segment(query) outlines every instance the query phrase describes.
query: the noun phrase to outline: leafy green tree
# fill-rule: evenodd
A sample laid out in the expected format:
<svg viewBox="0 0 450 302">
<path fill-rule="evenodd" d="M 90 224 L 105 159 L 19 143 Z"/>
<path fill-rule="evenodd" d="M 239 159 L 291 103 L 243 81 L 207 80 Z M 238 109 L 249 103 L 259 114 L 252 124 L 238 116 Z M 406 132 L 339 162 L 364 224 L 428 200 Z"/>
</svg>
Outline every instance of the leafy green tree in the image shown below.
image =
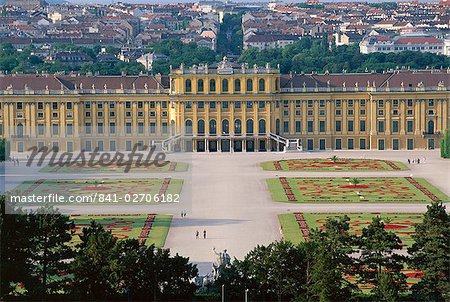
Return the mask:
<svg viewBox="0 0 450 302">
<path fill-rule="evenodd" d="M 309 278 L 309 273 L 308 269 L 310 252 L 308 251 L 309 244 L 305 243 L 296 247 L 289 242 L 281 241 L 272 243 L 267 246 L 258 246 L 248 253 L 242 261 L 234 260 L 230 268 L 226 269 L 223 275 L 220 276 L 216 283 L 218 290 L 225 284 L 227 299 L 242 299 L 245 288 L 249 290 L 252 299 L 258 301 L 267 300 L 288 301 L 306 294 L 307 282 Z"/>
<path fill-rule="evenodd" d="M 412 236 L 415 242 L 408 250 L 410 257 L 410 262 L 413 267 L 423 272 L 423 277 L 420 282 L 412 287 L 413 296 L 422 301 L 448 301 L 450 298 L 450 215 L 446 212 L 445 207 L 441 202 L 435 202 L 427 207 L 427 211 L 424 215 L 423 222 L 416 225 L 416 233 Z"/>
<path fill-rule="evenodd" d="M 10 156 L 10 146 L 6 138 L 0 138 L 0 162 L 3 161 L 7 160 Z"/>
<path fill-rule="evenodd" d="M 450 158 L 450 129 L 447 129 L 444 134 L 444 138 L 441 141 L 441 157 L 444 158 Z"/>
<path fill-rule="evenodd" d="M 313 246 L 313 261 L 311 277 L 311 284 L 309 287 L 309 296 L 314 301 L 342 301 L 350 299 L 352 292 L 357 290 L 357 287 L 353 285 L 344 278 L 344 275 L 352 273 L 355 261 L 350 255 L 354 252 L 353 247 L 355 243 L 355 236 L 349 234 L 349 216 L 344 216 L 337 219 L 329 219 L 325 224 L 323 229 L 316 229 L 311 232 L 311 243 Z"/>
<path fill-rule="evenodd" d="M 32 282 L 31 276 L 32 274 L 32 264 L 30 260 L 33 252 L 32 235 L 33 231 L 29 219 L 30 217 L 21 209 L 17 207 L 13 207 L 10 203 L 6 201 L 5 195 L 1 195 L 0 198 L 0 281 L 0 299 L 13 295 L 19 295 L 17 290 L 19 283 L 27 288 Z"/>
<path fill-rule="evenodd" d="M 385 225 L 383 221 L 380 217 L 375 217 L 367 227 L 363 228 L 362 233 L 358 239 L 358 247 L 361 254 L 359 258 L 359 273 L 360 281 L 364 283 L 374 285 L 372 292 L 376 299 L 383 301 L 386 298 L 380 295 L 385 292 L 380 289 L 380 278 L 384 273 L 390 276 L 382 278 L 388 278 L 390 287 L 395 286 L 397 294 L 405 289 L 406 279 L 401 270 L 405 261 L 405 257 L 395 252 L 402 249 L 401 240 L 395 233 L 385 230 Z"/>
<path fill-rule="evenodd" d="M 75 297 L 82 300 L 104 300 L 115 295 L 115 286 L 117 283 L 116 275 L 114 269 L 117 265 L 118 257 L 116 245 L 117 239 L 108 231 L 107 231 L 100 225 L 93 220 L 89 228 L 83 228 L 83 235 L 80 236 L 81 242 L 78 246 L 74 260 L 71 268 L 74 275 L 74 284 L 73 288 Z"/>
<path fill-rule="evenodd" d="M 33 252 L 31 256 L 31 261 L 33 265 L 33 276 L 35 279 L 35 286 L 29 290 L 30 294 L 45 299 L 48 295 L 60 292 L 69 280 L 61 276 L 67 274 L 69 267 L 68 262 L 73 256 L 72 250 L 68 244 L 71 240 L 70 230 L 73 226 L 69 221 L 69 216 L 61 214 L 52 207 L 42 207 L 30 215 L 30 222 L 33 230 L 32 235 L 32 240 Z"/>
</svg>

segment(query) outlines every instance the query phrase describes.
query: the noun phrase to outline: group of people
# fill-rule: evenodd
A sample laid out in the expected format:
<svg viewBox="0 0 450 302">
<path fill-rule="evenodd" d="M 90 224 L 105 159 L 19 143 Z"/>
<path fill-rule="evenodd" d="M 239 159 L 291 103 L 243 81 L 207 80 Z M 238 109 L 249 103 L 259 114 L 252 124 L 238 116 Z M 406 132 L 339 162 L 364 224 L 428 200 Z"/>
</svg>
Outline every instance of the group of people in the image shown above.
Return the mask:
<svg viewBox="0 0 450 302">
<path fill-rule="evenodd" d="M 12 161 L 15 167 L 16 165 L 19 166 L 20 162 L 19 163 L 19 159 L 17 159 L 14 157 L 11 158 L 10 156 L 9 159 L 10 163 Z"/>
<path fill-rule="evenodd" d="M 420 158 L 414 159 L 412 159 L 412 160 L 408 158 L 408 164 L 415 164 L 415 163 L 419 164 L 422 163 L 420 162 L 425 163 L 425 157 L 423 157 L 422 160 Z"/>
<path fill-rule="evenodd" d="M 204 228 L 203 233 L 203 238 L 206 239 L 207 237 L 207 232 Z M 196 239 L 199 239 L 200 233 L 197 229 L 196 234 Z"/>
<path fill-rule="evenodd" d="M 181 217 L 182 218 L 186 217 L 187 213 L 186 211 L 181 211 L 181 215 L 180 213 Z"/>
</svg>

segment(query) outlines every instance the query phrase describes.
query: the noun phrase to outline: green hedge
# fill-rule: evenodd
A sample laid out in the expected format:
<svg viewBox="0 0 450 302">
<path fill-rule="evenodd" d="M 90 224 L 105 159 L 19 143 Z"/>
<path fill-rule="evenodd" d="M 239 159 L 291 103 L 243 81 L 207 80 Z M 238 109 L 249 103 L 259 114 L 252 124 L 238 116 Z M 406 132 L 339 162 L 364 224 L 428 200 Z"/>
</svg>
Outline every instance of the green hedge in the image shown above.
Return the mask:
<svg viewBox="0 0 450 302">
<path fill-rule="evenodd" d="M 447 129 L 445 132 L 443 140 L 441 142 L 441 157 L 444 158 L 450 158 L 450 129 Z"/>
</svg>

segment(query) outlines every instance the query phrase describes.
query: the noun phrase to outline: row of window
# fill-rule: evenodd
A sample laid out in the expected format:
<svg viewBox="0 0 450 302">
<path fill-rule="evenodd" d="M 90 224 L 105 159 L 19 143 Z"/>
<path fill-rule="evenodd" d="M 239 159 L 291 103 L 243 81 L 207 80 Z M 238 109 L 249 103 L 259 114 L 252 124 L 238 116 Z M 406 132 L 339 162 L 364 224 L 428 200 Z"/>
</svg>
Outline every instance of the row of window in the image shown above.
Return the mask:
<svg viewBox="0 0 450 302">
<path fill-rule="evenodd" d="M 203 79 L 198 79 L 196 83 L 197 92 L 200 93 L 205 92 L 205 83 Z M 193 84 L 191 79 L 185 79 L 185 92 L 190 94 L 193 90 Z M 222 79 L 221 84 L 221 92 L 229 92 L 229 79 Z M 210 79 L 208 88 L 209 92 L 216 92 L 217 90 L 216 79 Z M 253 79 L 247 79 L 245 83 L 245 91 L 249 92 L 253 92 Z M 266 81 L 263 79 L 258 79 L 258 92 L 264 92 L 266 89 Z M 241 79 L 234 79 L 234 92 L 241 92 Z M 278 78 L 277 80 L 276 87 L 278 87 Z"/>
<path fill-rule="evenodd" d="M 340 138 L 336 138 L 334 141 L 334 145 L 332 148 L 336 150 L 343 150 L 343 140 Z M 306 146 L 305 146 L 307 150 L 315 150 L 315 139 L 307 139 L 306 142 Z M 346 149 L 351 150 L 355 149 L 355 138 L 347 138 L 347 144 Z M 367 140 L 364 138 L 359 138 L 359 149 L 363 149 L 362 150 L 370 148 L 367 143 Z M 393 150 L 400 150 L 401 146 L 400 145 L 400 139 L 396 138 L 392 140 L 392 144 L 391 146 Z M 318 139 L 318 150 L 326 150 L 326 144 L 327 140 L 325 139 Z M 414 150 L 414 139 L 406 139 L 406 146 L 407 150 Z M 385 150 L 385 139 L 378 139 L 377 144 L 377 150 Z"/>
</svg>

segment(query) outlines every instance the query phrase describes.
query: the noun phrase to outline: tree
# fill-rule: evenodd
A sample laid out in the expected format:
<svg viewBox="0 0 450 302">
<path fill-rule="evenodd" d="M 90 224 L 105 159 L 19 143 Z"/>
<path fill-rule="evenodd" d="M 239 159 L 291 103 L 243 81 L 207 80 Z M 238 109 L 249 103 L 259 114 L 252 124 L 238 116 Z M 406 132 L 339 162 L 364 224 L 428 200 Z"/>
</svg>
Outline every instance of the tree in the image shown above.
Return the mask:
<svg viewBox="0 0 450 302">
<path fill-rule="evenodd" d="M 360 281 L 374 286 L 372 292 L 375 296 L 375 298 L 383 301 L 386 297 L 381 296 L 385 288 L 380 279 L 384 274 L 389 275 L 382 278 L 388 278 L 382 282 L 389 280 L 389 288 L 395 286 L 396 292 L 398 293 L 405 289 L 406 279 L 401 271 L 405 260 L 403 256 L 399 255 L 396 251 L 402 249 L 401 240 L 395 233 L 385 230 L 385 225 L 383 221 L 380 217 L 375 217 L 367 227 L 363 228 L 361 236 L 358 239 L 358 247 L 361 253 L 358 265 Z"/>
<path fill-rule="evenodd" d="M 337 162 L 339 158 L 335 155 L 334 154 L 331 158 L 330 156 L 330 160 L 334 163 L 336 163 Z"/>
<path fill-rule="evenodd" d="M 117 239 L 108 231 L 107 231 L 100 225 L 93 220 L 88 228 L 83 228 L 83 235 L 80 236 L 81 242 L 78 246 L 74 260 L 71 268 L 74 275 L 74 284 L 73 288 L 75 296 L 77 296 L 82 300 L 104 300 L 115 295 L 117 281 L 114 269 L 117 265 L 116 263 L 119 259 L 116 246 Z"/>
<path fill-rule="evenodd" d="M 351 184 L 355 187 L 360 183 L 362 182 L 357 178 L 351 178 L 350 181 Z"/>
<path fill-rule="evenodd" d="M 311 232 L 311 243 L 313 244 L 314 258 L 311 276 L 311 284 L 309 287 L 309 295 L 315 301 L 341 301 L 348 300 L 351 296 L 351 292 L 358 289 L 357 287 L 348 282 L 343 276 L 352 273 L 355 261 L 350 255 L 354 252 L 353 247 L 355 243 L 355 236 L 349 234 L 349 216 L 343 216 L 338 219 L 330 218 L 325 224 L 323 229 L 316 229 Z"/>
<path fill-rule="evenodd" d="M 424 215 L 423 222 L 416 225 L 416 233 L 412 236 L 415 242 L 409 250 L 411 266 L 423 272 L 423 277 L 420 282 L 412 287 L 413 296 L 422 301 L 448 301 L 450 298 L 450 215 L 446 212 L 445 207 L 441 202 L 435 202 L 427 207 L 427 211 Z"/>
<path fill-rule="evenodd" d="M 7 160 L 10 156 L 10 146 L 7 140 L 3 138 L 0 138 L 0 162 L 3 161 Z"/>
<path fill-rule="evenodd" d="M 267 246 L 258 246 L 248 253 L 242 261 L 234 260 L 230 268 L 226 269 L 216 282 L 217 289 L 220 290 L 221 286 L 225 284 L 227 299 L 235 300 L 242 299 L 243 295 L 245 289 L 249 289 L 251 298 L 258 301 L 263 300 L 269 300 L 286 301 L 301 297 L 307 293 L 307 281 L 309 278 L 309 258 L 312 254 L 308 249 L 310 245 L 307 243 L 295 246 L 288 242 L 281 241 L 272 243 Z"/>
<path fill-rule="evenodd" d="M 441 141 L 441 157 L 444 158 L 450 158 L 450 129 L 447 129 L 445 132 L 444 137 Z"/>
<path fill-rule="evenodd" d="M 26 288 L 31 282 L 32 268 L 32 264 L 30 260 L 32 255 L 32 229 L 29 220 L 29 215 L 21 209 L 13 206 L 5 200 L 5 195 L 0 195 L 0 273 L 1 277 L 0 298 L 4 298 L 10 295 L 17 295 L 16 289 L 18 284 L 22 285 Z"/>
<path fill-rule="evenodd" d="M 47 295 L 59 292 L 67 282 L 67 278 L 55 278 L 55 276 L 61 276 L 68 273 L 68 260 L 73 257 L 72 250 L 68 244 L 71 240 L 70 230 L 73 226 L 69 221 L 69 216 L 61 214 L 52 207 L 43 207 L 30 214 L 32 230 L 32 240 L 33 252 L 31 256 L 31 261 L 33 265 L 33 275 L 35 279 L 35 286 L 29 290 L 31 295 L 35 295 L 44 299 Z"/>
</svg>

